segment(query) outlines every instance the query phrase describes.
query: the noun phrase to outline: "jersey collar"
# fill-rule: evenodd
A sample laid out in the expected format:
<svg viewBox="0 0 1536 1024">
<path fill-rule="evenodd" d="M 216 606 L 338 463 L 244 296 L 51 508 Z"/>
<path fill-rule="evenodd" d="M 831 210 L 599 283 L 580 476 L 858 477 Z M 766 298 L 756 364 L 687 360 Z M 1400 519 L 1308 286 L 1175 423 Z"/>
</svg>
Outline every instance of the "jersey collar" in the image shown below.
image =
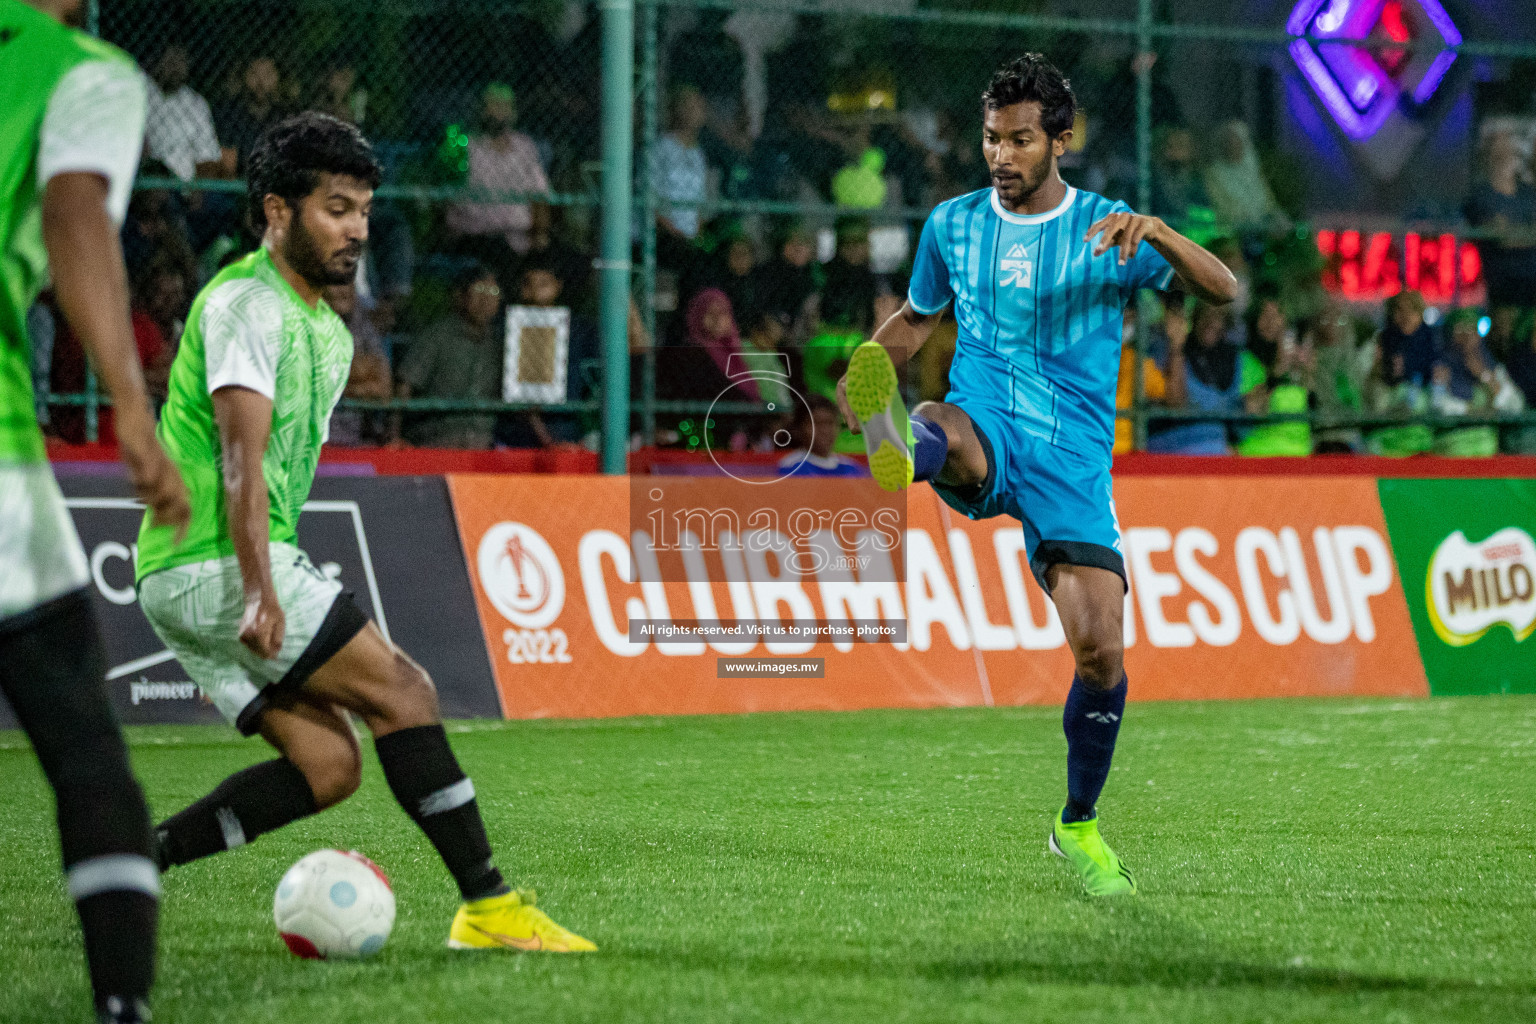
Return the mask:
<svg viewBox="0 0 1536 1024">
<path fill-rule="evenodd" d="M 1068 184 L 1064 198 L 1056 208 L 1045 213 L 1034 215 L 1020 215 L 1009 211 L 1002 206 L 995 188 L 989 190 L 992 210 L 1006 222 L 1019 225 L 1039 225 L 1050 221 L 1060 216 L 1068 210 L 1076 199 L 1077 190 Z"/>
</svg>

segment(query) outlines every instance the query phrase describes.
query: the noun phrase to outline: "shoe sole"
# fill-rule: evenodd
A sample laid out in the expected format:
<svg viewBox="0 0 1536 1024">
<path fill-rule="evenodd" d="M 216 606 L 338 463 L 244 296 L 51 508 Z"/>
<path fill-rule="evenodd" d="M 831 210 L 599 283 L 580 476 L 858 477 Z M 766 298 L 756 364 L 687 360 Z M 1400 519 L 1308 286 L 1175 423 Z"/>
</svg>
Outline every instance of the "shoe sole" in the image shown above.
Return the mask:
<svg viewBox="0 0 1536 1024">
<path fill-rule="evenodd" d="M 582 950 L 552 947 L 545 945 L 525 948 L 509 944 L 497 943 L 485 946 L 475 945 L 452 939 L 447 939 L 446 944 L 447 949 L 465 951 L 485 951 L 504 950 L 527 953 L 539 952 L 554 953 L 572 953 L 591 952 L 591 950 Z"/>
<path fill-rule="evenodd" d="M 872 477 L 882 489 L 893 492 L 906 489 L 913 481 L 913 461 L 909 443 L 910 421 L 901 395 L 895 368 L 883 347 L 873 342 L 866 342 L 856 348 L 850 360 L 847 372 L 847 394 L 850 406 L 858 422 L 865 445 Z"/>
</svg>

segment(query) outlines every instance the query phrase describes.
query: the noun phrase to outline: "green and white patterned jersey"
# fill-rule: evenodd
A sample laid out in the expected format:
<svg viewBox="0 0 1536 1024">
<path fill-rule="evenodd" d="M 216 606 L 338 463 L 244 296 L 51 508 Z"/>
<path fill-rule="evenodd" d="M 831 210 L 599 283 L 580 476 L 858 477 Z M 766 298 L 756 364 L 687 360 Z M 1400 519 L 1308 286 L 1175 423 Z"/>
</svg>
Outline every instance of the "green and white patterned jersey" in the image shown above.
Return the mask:
<svg viewBox="0 0 1536 1024">
<path fill-rule="evenodd" d="M 187 537 L 177 546 L 171 529 L 151 527 L 147 513 L 138 540 L 137 578 L 171 567 L 234 555 L 221 470 L 221 450 L 212 402 L 214 390 L 240 385 L 273 400 L 271 435 L 262 465 L 270 506 L 270 542 L 295 543 L 298 518 L 312 484 L 332 412 L 346 385 L 353 352 L 352 338 L 340 317 L 322 301 L 311 309 L 280 275 L 264 247 L 220 271 L 194 301 L 170 375 L 168 400 L 162 412 L 157 435 L 187 483 L 193 514 Z"/>
<path fill-rule="evenodd" d="M 72 172 L 98 173 L 109 181 L 108 208 L 117 222 L 122 222 L 142 144 L 145 115 L 145 91 L 142 78 L 130 58 L 115 48 L 64 26 L 19 0 L 0 0 L 0 464 L 33 464 L 45 461 L 43 440 L 36 421 L 31 378 L 31 347 L 25 327 L 26 313 L 48 280 L 47 256 L 42 237 L 41 198 L 47 182 L 57 174 Z"/>
</svg>

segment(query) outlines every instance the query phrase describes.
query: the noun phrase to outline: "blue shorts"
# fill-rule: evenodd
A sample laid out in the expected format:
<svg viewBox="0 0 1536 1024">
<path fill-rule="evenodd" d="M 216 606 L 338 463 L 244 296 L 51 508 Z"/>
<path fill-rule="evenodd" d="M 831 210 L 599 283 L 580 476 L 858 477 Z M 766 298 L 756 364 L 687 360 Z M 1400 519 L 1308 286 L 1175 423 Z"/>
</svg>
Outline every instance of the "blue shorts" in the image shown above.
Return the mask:
<svg viewBox="0 0 1536 1024">
<path fill-rule="evenodd" d="M 1049 592 L 1045 574 L 1052 564 L 1062 563 L 1107 569 L 1126 579 L 1109 463 L 1057 447 L 1025 431 L 1007 412 L 950 395 L 945 401 L 963 410 L 971 420 L 987 458 L 987 474 L 981 485 L 955 489 L 929 481 L 946 504 L 975 521 L 1006 514 L 1022 522 L 1031 570 L 1043 589 Z"/>
</svg>

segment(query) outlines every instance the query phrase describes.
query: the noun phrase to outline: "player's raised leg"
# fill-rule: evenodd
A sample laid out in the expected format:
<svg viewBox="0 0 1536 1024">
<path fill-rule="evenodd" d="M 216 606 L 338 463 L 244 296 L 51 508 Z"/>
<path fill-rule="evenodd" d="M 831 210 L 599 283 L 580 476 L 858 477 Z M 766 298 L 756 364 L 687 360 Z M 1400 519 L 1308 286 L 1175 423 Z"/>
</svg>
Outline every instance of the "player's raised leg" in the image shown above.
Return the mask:
<svg viewBox="0 0 1536 1024">
<path fill-rule="evenodd" d="M 464 901 L 451 926 L 448 944 L 455 949 L 504 948 L 558 952 L 595 951 L 596 945 L 555 923 L 534 905 L 532 893 L 512 891 L 496 866 L 470 778 L 462 770 L 450 746 L 440 716 L 435 687 L 425 671 L 370 624 L 316 671 L 301 688 L 305 701 L 333 703 L 358 714 L 375 737 L 375 747 L 388 784 L 400 805 L 433 844 L 458 886 Z"/>
<path fill-rule="evenodd" d="M 1096 804 L 1107 779 L 1125 706 L 1128 684 L 1123 668 L 1123 618 L 1124 580 L 1116 573 L 1101 567 L 1066 564 L 1052 565 L 1046 575 L 1075 663 L 1075 673 L 1064 710 L 1063 725 L 1068 745 L 1068 801 L 1053 823 L 1049 848 L 1066 859 L 1078 873 L 1088 894 L 1105 896 L 1135 893 L 1137 883 L 1099 833 Z"/>
<path fill-rule="evenodd" d="M 934 402 L 923 403 L 909 416 L 902 397 L 896 365 L 887 347 L 876 339 L 856 347 L 840 389 L 845 415 L 852 429 L 863 436 L 872 477 L 885 490 L 898 491 L 917 481 L 936 480 L 951 486 L 964 487 L 980 484 L 987 475 L 986 457 L 971 420 L 958 406 Z M 881 332 L 900 335 L 901 326 Z M 892 318 L 892 324 L 903 316 L 900 312 Z"/>
</svg>

